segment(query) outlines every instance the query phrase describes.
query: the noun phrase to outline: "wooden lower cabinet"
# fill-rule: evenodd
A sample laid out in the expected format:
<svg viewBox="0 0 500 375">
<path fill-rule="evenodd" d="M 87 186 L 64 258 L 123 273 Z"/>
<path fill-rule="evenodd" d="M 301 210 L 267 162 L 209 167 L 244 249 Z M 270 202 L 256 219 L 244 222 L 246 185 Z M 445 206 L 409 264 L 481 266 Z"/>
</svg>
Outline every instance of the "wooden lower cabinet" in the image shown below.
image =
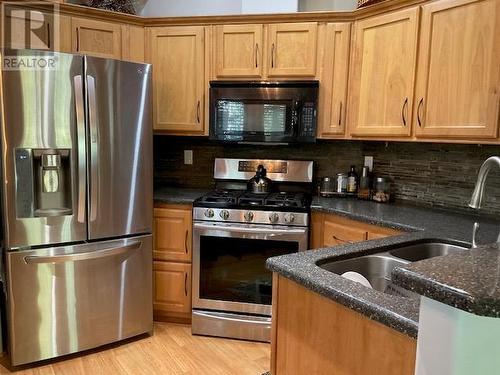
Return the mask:
<svg viewBox="0 0 500 375">
<path fill-rule="evenodd" d="M 155 320 L 163 320 L 185 322 L 190 320 L 191 312 L 191 263 L 182 263 L 159 261 L 154 261 L 153 269 L 154 273 L 154 312 Z"/>
<path fill-rule="evenodd" d="M 154 293 L 154 319 L 160 321 L 166 321 L 186 323 L 191 323 L 191 290 L 192 234 L 192 205 L 156 205 L 154 211 L 153 255 Z"/>
<path fill-rule="evenodd" d="M 274 274 L 273 281 L 273 309 L 271 355 L 271 373 L 275 375 L 314 374 L 383 375 L 414 375 L 416 352 L 416 340 L 368 318 L 338 303 L 309 290 L 290 280 Z"/>
<path fill-rule="evenodd" d="M 401 232 L 397 230 L 364 223 L 342 217 L 337 215 L 318 212 L 313 212 L 311 222 L 311 244 L 310 248 L 314 249 L 323 247 L 327 247 L 350 243 L 382 238 L 400 234 Z"/>
</svg>

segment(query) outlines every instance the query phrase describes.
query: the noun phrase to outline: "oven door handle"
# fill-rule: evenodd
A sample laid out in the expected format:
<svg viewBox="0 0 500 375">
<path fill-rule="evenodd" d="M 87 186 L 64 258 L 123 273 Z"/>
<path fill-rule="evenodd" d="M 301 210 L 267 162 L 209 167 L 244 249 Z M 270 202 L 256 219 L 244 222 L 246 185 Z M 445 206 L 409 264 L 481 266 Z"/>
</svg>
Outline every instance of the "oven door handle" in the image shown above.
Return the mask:
<svg viewBox="0 0 500 375">
<path fill-rule="evenodd" d="M 295 229 L 290 228 L 290 229 L 283 230 L 285 229 L 265 228 L 259 227 L 255 228 L 234 226 L 228 225 L 218 225 L 217 227 L 213 225 L 208 225 L 199 223 L 195 223 L 193 227 L 197 229 L 216 230 L 221 230 L 238 232 L 242 233 L 261 234 L 263 233 L 268 234 L 302 234 L 307 233 L 307 228 Z"/>
</svg>

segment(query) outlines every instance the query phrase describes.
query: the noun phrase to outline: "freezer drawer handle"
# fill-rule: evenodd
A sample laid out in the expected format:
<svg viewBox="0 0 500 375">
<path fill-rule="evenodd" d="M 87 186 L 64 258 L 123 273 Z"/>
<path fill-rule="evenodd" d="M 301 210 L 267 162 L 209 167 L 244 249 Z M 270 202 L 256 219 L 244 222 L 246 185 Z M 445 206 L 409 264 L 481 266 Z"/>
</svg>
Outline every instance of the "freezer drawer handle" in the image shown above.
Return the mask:
<svg viewBox="0 0 500 375">
<path fill-rule="evenodd" d="M 138 241 L 127 245 L 119 247 L 115 247 L 96 251 L 74 254 L 70 254 L 51 256 L 28 256 L 24 257 L 25 264 L 35 264 L 56 263 L 60 263 L 72 261 L 78 261 L 95 259 L 107 257 L 120 255 L 131 252 L 131 251 L 140 249 L 142 246 L 142 242 Z"/>
</svg>

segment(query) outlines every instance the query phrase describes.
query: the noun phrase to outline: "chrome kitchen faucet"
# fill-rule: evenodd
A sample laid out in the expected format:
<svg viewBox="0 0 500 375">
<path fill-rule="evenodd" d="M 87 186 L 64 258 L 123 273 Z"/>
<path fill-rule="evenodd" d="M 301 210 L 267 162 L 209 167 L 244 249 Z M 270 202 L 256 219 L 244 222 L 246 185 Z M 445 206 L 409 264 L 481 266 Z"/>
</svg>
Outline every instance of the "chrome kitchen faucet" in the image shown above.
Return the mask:
<svg viewBox="0 0 500 375">
<path fill-rule="evenodd" d="M 485 184 L 487 176 L 491 168 L 495 165 L 500 168 L 500 157 L 496 156 L 492 156 L 487 159 L 481 166 L 478 174 L 478 178 L 469 205 L 469 207 L 476 209 L 480 209 L 483 197 Z M 476 235 L 479 228 L 479 224 L 477 222 L 474 224 L 473 231 L 472 246 L 473 248 L 477 247 L 476 239 Z M 497 243 L 500 243 L 500 233 L 497 239 Z"/>
</svg>

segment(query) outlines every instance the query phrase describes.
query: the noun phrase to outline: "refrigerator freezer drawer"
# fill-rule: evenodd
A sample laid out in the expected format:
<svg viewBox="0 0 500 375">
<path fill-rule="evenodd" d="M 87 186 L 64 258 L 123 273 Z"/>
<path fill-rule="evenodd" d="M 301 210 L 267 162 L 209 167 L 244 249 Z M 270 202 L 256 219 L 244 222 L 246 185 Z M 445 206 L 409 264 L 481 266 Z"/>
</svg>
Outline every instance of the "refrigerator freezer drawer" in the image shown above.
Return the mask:
<svg viewBox="0 0 500 375">
<path fill-rule="evenodd" d="M 7 306 L 9 317 L 9 352 L 12 365 L 24 364 L 89 349 L 144 333 L 152 331 L 152 236 L 148 235 L 138 237 L 80 245 L 7 253 Z"/>
</svg>

